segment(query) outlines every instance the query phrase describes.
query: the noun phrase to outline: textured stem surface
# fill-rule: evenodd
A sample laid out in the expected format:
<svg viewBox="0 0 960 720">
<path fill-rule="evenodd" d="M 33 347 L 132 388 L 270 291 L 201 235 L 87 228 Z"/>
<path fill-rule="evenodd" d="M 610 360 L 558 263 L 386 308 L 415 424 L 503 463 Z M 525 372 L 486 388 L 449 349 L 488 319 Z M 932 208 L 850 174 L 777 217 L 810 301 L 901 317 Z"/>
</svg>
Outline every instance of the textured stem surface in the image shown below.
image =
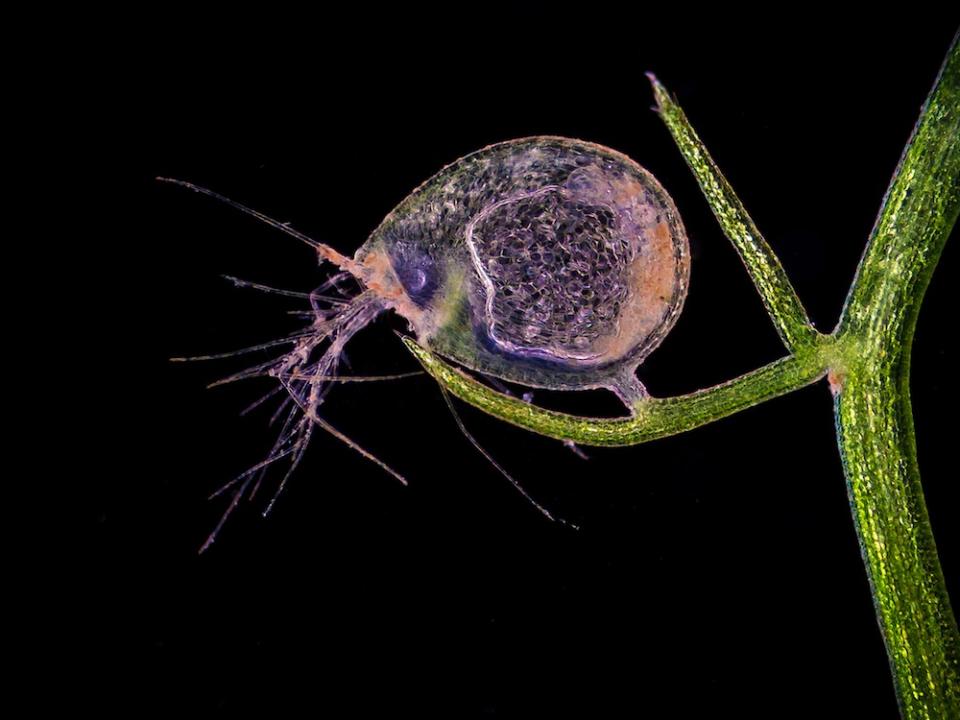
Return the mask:
<svg viewBox="0 0 960 720">
<path fill-rule="evenodd" d="M 947 593 L 924 500 L 918 467 L 909 392 L 910 351 L 918 310 L 929 279 L 960 209 L 960 52 L 955 41 L 896 170 L 850 292 L 837 333 L 839 342 L 856 349 L 846 355 L 847 365 L 835 384 L 837 432 L 861 551 L 868 572 L 877 616 L 887 649 L 902 714 L 907 718 L 960 718 L 960 638 Z"/>
<path fill-rule="evenodd" d="M 916 460 L 909 401 L 904 383 L 896 378 L 900 370 L 891 373 L 866 366 L 849 372 L 836 402 L 838 437 L 848 482 L 848 492 L 862 554 L 868 573 L 877 617 L 883 635 L 902 712 L 906 718 L 960 718 L 960 698 L 958 694 L 958 651 L 960 644 L 926 510 Z"/>
<path fill-rule="evenodd" d="M 817 333 L 781 264 L 699 138 L 680 107 L 653 75 L 647 75 L 652 83 L 659 113 L 692 171 L 721 227 L 743 261 L 785 346 L 792 351 L 811 346 L 817 341 Z"/>
<path fill-rule="evenodd" d="M 960 634 L 950 606 L 923 497 L 918 468 L 909 393 L 910 350 L 919 306 L 933 270 L 960 209 L 960 56 L 956 37 L 888 190 L 834 335 L 817 334 L 781 265 L 678 107 L 661 84 L 651 77 L 661 115 L 697 179 L 718 221 L 741 257 L 790 356 L 721 385 L 679 397 L 639 401 L 634 418 L 596 420 L 545 410 L 490 390 L 407 338 L 407 347 L 445 388 L 461 399 L 501 419 L 544 435 L 588 445 L 630 445 L 689 430 L 816 381 L 828 373 L 834 394 L 837 432 L 856 528 L 890 662 L 902 714 L 908 718 L 960 718 Z"/>
<path fill-rule="evenodd" d="M 431 375 L 456 397 L 502 420 L 549 437 L 595 446 L 621 446 L 637 444 L 687 431 L 812 383 L 825 375 L 831 352 L 830 343 L 775 362 L 723 384 L 682 396 L 667 398 L 646 398 L 635 405 L 635 416 L 628 418 L 607 419 L 582 417 L 544 409 L 510 396 L 492 390 L 447 363 L 409 338 L 404 338 L 405 344 Z"/>
</svg>

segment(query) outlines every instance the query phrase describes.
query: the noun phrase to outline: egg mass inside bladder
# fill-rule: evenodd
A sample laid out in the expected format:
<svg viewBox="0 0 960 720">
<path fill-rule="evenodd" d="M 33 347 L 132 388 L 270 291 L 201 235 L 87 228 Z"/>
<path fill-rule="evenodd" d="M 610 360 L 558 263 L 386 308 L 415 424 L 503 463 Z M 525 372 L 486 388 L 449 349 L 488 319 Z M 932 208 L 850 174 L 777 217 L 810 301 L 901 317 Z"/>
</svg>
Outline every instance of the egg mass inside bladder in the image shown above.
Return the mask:
<svg viewBox="0 0 960 720">
<path fill-rule="evenodd" d="M 356 255 L 356 262 L 369 270 L 367 284 L 408 320 L 420 344 L 475 371 L 535 387 L 570 389 L 605 387 L 628 393 L 636 366 L 663 340 L 681 310 L 689 279 L 689 250 L 685 231 L 673 201 L 652 175 L 628 157 L 599 145 L 557 137 L 534 137 L 494 144 L 452 163 L 417 188 L 387 216 Z"/>
</svg>

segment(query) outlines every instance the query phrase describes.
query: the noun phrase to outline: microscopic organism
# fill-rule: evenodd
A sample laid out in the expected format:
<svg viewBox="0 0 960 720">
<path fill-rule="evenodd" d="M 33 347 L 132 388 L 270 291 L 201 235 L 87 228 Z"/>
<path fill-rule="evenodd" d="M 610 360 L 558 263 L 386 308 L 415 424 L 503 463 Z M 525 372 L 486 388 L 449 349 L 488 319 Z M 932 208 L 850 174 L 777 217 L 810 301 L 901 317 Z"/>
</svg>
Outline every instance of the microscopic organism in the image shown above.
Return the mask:
<svg viewBox="0 0 960 720">
<path fill-rule="evenodd" d="M 630 411 L 645 393 L 635 370 L 672 328 L 683 305 L 689 281 L 689 249 L 685 230 L 672 199 L 651 174 L 629 158 L 611 149 L 578 140 L 541 136 L 498 143 L 456 160 L 419 186 L 386 217 L 351 258 L 249 208 L 190 183 L 171 181 L 220 199 L 311 245 L 322 262 L 331 262 L 339 270 L 315 291 L 302 295 L 310 304 L 308 328 L 258 348 L 290 346 L 282 355 L 226 379 L 267 375 L 278 380 L 285 420 L 268 458 L 230 484 L 235 496 L 224 518 L 269 465 L 289 457 L 289 467 L 280 489 L 299 462 L 315 427 L 333 434 L 398 477 L 396 473 L 330 425 L 319 411 L 332 384 L 353 379 L 338 374 L 340 360 L 349 338 L 387 309 L 402 315 L 419 345 L 481 375 L 531 387 L 564 390 L 604 388 L 614 391 Z"/>
</svg>

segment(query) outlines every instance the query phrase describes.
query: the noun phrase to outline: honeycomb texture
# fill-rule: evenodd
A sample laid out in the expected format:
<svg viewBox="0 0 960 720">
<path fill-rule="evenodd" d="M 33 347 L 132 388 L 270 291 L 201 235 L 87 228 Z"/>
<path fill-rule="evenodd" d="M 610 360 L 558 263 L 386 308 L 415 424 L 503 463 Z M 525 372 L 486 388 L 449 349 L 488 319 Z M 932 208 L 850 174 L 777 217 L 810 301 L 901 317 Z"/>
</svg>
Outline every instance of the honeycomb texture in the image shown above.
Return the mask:
<svg viewBox="0 0 960 720">
<path fill-rule="evenodd" d="M 487 313 L 493 336 L 501 344 L 571 356 L 589 354 L 591 347 L 600 336 L 616 332 L 616 322 L 629 291 L 626 270 L 633 259 L 633 244 L 621 233 L 617 216 L 608 207 L 575 201 L 561 188 L 553 187 L 497 203 L 479 218 L 473 227 L 471 239 L 488 288 Z"/>
</svg>

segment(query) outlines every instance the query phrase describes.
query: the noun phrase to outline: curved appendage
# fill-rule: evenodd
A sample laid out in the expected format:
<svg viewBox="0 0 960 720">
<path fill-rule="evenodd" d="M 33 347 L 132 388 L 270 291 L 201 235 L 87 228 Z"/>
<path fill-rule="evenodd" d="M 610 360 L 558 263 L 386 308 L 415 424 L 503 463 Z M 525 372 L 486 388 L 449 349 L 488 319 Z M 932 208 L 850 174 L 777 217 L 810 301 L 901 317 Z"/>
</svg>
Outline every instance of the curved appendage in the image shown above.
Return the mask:
<svg viewBox="0 0 960 720">
<path fill-rule="evenodd" d="M 834 354 L 831 343 L 825 342 L 808 351 L 780 360 L 726 383 L 687 395 L 670 398 L 645 397 L 633 405 L 634 417 L 608 419 L 582 417 L 544 409 L 491 389 L 454 367 L 410 338 L 403 337 L 405 345 L 431 375 L 448 391 L 462 400 L 504 421 L 546 436 L 583 445 L 600 446 L 623 446 L 637 444 L 687 431 L 812 383 L 825 376 Z"/>
</svg>

